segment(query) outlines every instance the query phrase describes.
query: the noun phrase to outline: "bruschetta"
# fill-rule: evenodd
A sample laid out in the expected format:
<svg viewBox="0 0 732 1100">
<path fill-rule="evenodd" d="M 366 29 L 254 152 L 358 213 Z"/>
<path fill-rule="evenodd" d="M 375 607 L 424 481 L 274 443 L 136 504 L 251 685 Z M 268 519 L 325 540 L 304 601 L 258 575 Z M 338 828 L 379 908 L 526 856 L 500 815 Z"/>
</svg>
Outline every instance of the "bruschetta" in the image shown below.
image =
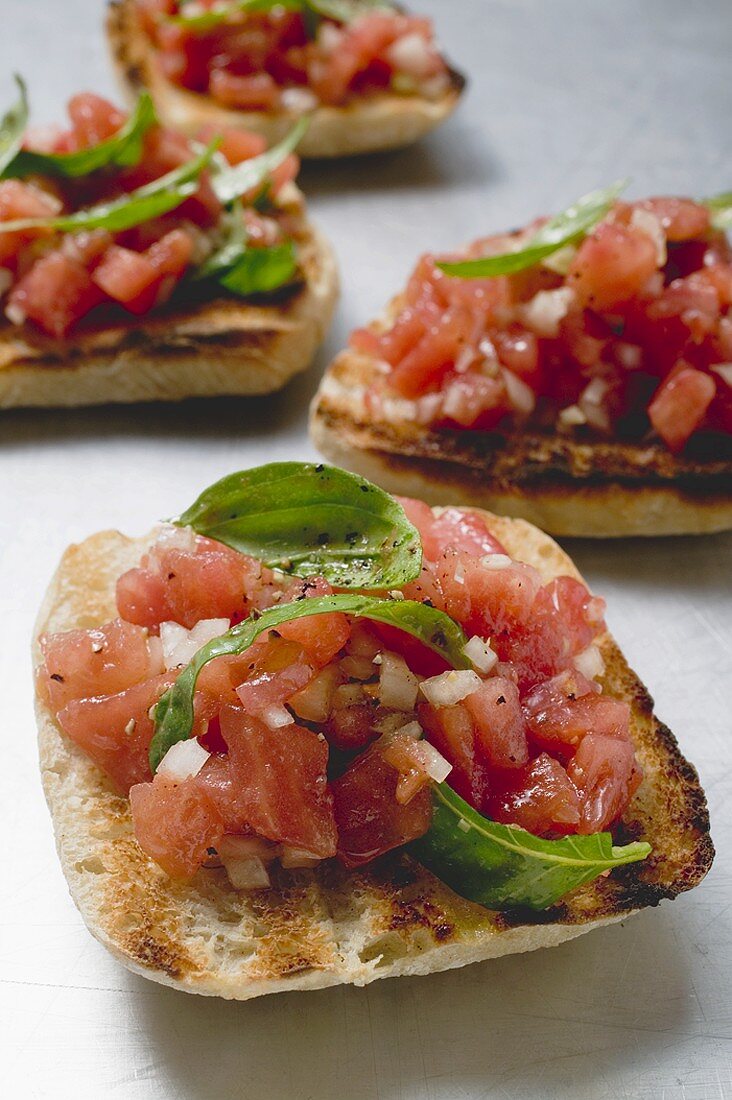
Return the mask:
<svg viewBox="0 0 732 1100">
<path fill-rule="evenodd" d="M 294 149 L 304 122 L 270 150 L 258 134 L 202 129 L 196 142 L 158 123 L 150 97 L 144 92 L 129 115 L 91 92 L 76 96 L 69 102 L 70 128 L 27 129 L 27 100 L 22 82 L 20 100 L 2 124 L 0 198 L 0 406 L 73 406 L 231 394 L 263 394 L 280 388 L 297 372 L 307 367 L 329 324 L 337 291 L 336 265 L 328 244 L 307 219 L 303 198 L 294 181 L 298 165 Z"/>
<path fill-rule="evenodd" d="M 363 479 L 326 466 L 281 462 L 230 476 L 208 489 L 177 520 L 136 541 L 109 530 L 67 550 L 40 611 L 34 648 L 42 777 L 64 873 L 88 927 L 129 969 L 190 992 L 245 999 L 272 992 L 430 972 L 561 942 L 688 890 L 702 879 L 713 858 L 705 800 L 696 773 L 653 712 L 653 702 L 604 627 L 604 601 L 590 593 L 569 558 L 551 539 L 524 521 L 392 497 Z"/>
<path fill-rule="evenodd" d="M 310 114 L 311 125 L 299 148 L 304 157 L 334 157 L 385 150 L 410 144 L 440 124 L 456 107 L 464 87 L 464 78 L 449 66 L 438 51 L 430 20 L 407 14 L 387 4 L 356 0 L 304 0 L 286 5 L 239 2 L 178 2 L 174 0 L 112 0 L 108 10 L 107 31 L 112 57 L 123 88 L 133 95 L 148 89 L 164 122 L 192 134 L 202 125 L 243 128 L 261 133 L 271 144 L 279 140 L 303 114 Z"/>
<path fill-rule="evenodd" d="M 621 202 L 621 185 L 585 196 L 563 213 L 518 232 L 481 239 L 451 256 L 423 255 L 405 287 L 376 322 L 353 333 L 349 345 L 327 371 L 312 410 L 312 436 L 323 454 L 393 490 L 417 495 L 433 503 L 458 502 L 528 519 L 554 534 L 604 537 L 712 532 L 732 528 L 732 254 L 723 229 L 730 219 L 729 194 L 703 203 L 675 197 Z"/>
</svg>

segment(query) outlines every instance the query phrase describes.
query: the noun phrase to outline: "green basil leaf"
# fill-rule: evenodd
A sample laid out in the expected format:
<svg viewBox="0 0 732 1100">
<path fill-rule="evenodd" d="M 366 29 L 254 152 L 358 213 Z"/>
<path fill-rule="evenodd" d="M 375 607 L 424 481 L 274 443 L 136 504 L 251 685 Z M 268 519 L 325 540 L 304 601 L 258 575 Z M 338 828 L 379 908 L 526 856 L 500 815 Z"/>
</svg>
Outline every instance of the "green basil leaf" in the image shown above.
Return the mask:
<svg viewBox="0 0 732 1100">
<path fill-rule="evenodd" d="M 341 588 L 386 589 L 401 585 L 419 575 L 422 555 L 419 531 L 409 522 L 402 507 L 393 497 L 365 479 L 335 467 L 296 462 L 280 462 L 229 475 L 210 487 L 175 522 L 280 569 L 302 577 L 318 574 Z"/>
<path fill-rule="evenodd" d="M 24 81 L 17 73 L 14 78 L 19 91 L 19 99 L 6 113 L 0 121 L 0 175 L 4 172 L 8 165 L 12 163 L 20 152 L 24 135 L 27 125 L 29 112 L 26 86 Z"/>
<path fill-rule="evenodd" d="M 651 846 L 643 841 L 614 847 L 610 833 L 566 837 L 558 840 L 541 839 L 517 826 L 499 824 L 483 817 L 443 782 L 433 788 L 433 818 L 428 832 L 409 846 L 409 851 L 433 873 L 463 897 L 492 909 L 503 909 L 517 906 L 544 909 L 558 901 L 570 891 L 614 868 L 642 860 L 651 852 Z"/>
<path fill-rule="evenodd" d="M 250 158 L 237 165 L 216 171 L 212 178 L 212 186 L 220 202 L 225 205 L 259 188 L 266 183 L 271 174 L 298 145 L 309 125 L 309 119 L 303 116 L 282 140 L 260 155 Z"/>
<path fill-rule="evenodd" d="M 142 154 L 144 136 L 156 120 L 152 99 L 146 91 L 139 96 L 135 109 L 123 126 L 112 137 L 89 148 L 66 154 L 45 154 L 22 149 L 4 171 L 4 176 L 21 177 L 34 173 L 55 177 L 75 178 L 85 176 L 102 168 L 113 166 L 122 167 L 139 164 Z"/>
<path fill-rule="evenodd" d="M 215 139 L 202 153 L 190 161 L 155 180 L 118 199 L 57 217 L 19 219 L 0 223 L 0 233 L 37 228 L 44 228 L 66 232 L 73 232 L 95 228 L 104 228 L 114 232 L 127 229 L 161 215 L 175 208 L 198 189 L 198 176 L 210 161 L 219 143 L 219 139 Z"/>
<path fill-rule="evenodd" d="M 288 10 L 300 11 L 303 5 L 303 0 L 232 0 L 232 2 L 218 8 L 187 15 L 184 7 L 182 11 L 166 17 L 164 22 L 179 26 L 191 31 L 202 33 L 212 29 L 228 21 L 232 15 L 240 13 L 250 13 L 267 12 L 276 7 L 282 7 Z"/>
<path fill-rule="evenodd" d="M 460 627 L 445 613 L 416 601 L 383 599 L 355 594 L 339 594 L 298 601 L 268 609 L 257 618 L 250 618 L 238 624 L 226 633 L 203 646 L 160 700 L 155 709 L 155 731 L 150 745 L 149 760 L 153 774 L 172 745 L 191 736 L 194 718 L 193 701 L 196 682 L 201 669 L 210 661 L 221 656 L 240 654 L 247 650 L 260 635 L 288 621 L 309 616 L 338 612 L 366 618 L 399 628 L 417 638 L 455 667 L 462 668 L 472 667 L 462 651 L 467 639 Z"/>
<path fill-rule="evenodd" d="M 215 250 L 202 264 L 198 266 L 193 274 L 193 279 L 200 280 L 218 276 L 233 267 L 245 251 L 247 242 L 247 232 L 244 220 L 243 206 L 236 200 L 223 216 L 223 222 L 225 230 L 220 244 Z"/>
<path fill-rule="evenodd" d="M 707 206 L 711 212 L 711 219 L 713 228 L 722 231 L 732 229 L 732 190 L 701 201 Z"/>
<path fill-rule="evenodd" d="M 243 297 L 270 292 L 292 282 L 297 270 L 297 262 L 294 244 L 290 239 L 276 246 L 252 248 L 245 250 L 233 267 L 219 277 L 219 283 L 229 291 Z"/>
<path fill-rule="evenodd" d="M 446 274 L 467 278 L 489 277 L 516 273 L 534 266 L 546 257 L 585 236 L 609 211 L 629 182 L 622 179 L 606 189 L 594 191 L 580 198 L 571 206 L 545 223 L 532 238 L 512 251 L 485 257 L 455 262 L 441 262 L 436 265 Z"/>
<path fill-rule="evenodd" d="M 233 14 L 267 12 L 276 7 L 305 14 L 312 13 L 322 18 L 327 18 L 340 23 L 347 23 L 365 11 L 375 9 L 394 10 L 392 6 L 382 0 L 234 0 L 219 8 L 187 16 L 184 9 L 176 14 L 167 17 L 165 21 L 195 32 L 206 32 L 226 22 Z"/>
</svg>

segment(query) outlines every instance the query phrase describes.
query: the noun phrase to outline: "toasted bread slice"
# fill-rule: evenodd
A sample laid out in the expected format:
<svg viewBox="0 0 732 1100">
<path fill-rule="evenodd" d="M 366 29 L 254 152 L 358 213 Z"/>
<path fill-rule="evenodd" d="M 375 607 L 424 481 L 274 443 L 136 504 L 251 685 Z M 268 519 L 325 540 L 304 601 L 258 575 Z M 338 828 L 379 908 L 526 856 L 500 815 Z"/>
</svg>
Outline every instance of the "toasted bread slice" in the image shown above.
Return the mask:
<svg viewBox="0 0 732 1100">
<path fill-rule="evenodd" d="M 262 134 L 270 145 L 282 139 L 300 116 L 290 111 L 267 112 L 230 110 L 219 105 L 209 96 L 187 90 L 168 81 L 155 63 L 154 52 L 139 21 L 133 0 L 109 0 L 106 29 L 113 62 L 122 90 L 133 99 L 145 88 L 151 93 L 161 123 L 193 136 L 204 125 L 246 129 Z M 386 150 L 411 144 L 442 123 L 455 109 L 465 85 L 464 77 L 451 68 L 449 89 L 437 99 L 386 93 L 372 94 L 343 107 L 321 106 L 312 113 L 310 126 L 298 147 L 298 153 L 305 158 L 331 158 Z"/>
<path fill-rule="evenodd" d="M 606 665 L 603 690 L 631 704 L 631 732 L 645 776 L 619 827 L 619 840 L 645 839 L 654 847 L 651 856 L 581 888 L 552 909 L 539 913 L 496 913 L 464 900 L 409 857 L 397 854 L 350 873 L 330 862 L 316 871 L 279 872 L 272 889 L 250 893 L 235 892 L 222 870 L 203 870 L 188 884 L 172 881 L 141 851 L 133 835 L 128 802 L 114 793 L 100 771 L 63 735 L 44 702 L 37 702 L 41 768 L 61 861 L 73 897 L 92 933 L 129 968 L 154 980 L 192 992 L 242 1000 L 277 991 L 318 988 L 343 983 L 363 985 L 381 977 L 426 974 L 502 955 L 555 945 L 694 887 L 704 876 L 714 858 L 705 799 L 695 769 L 684 759 L 671 732 L 654 717 L 652 700 L 607 633 L 599 641 Z M 66 552 L 40 612 L 36 633 L 91 627 L 115 616 L 114 588 L 117 575 L 137 562 L 151 539 L 133 541 L 116 532 L 102 532 Z M 534 564 L 546 581 L 559 574 L 579 575 L 568 557 L 549 537 L 525 522 L 485 515 L 487 524 L 514 557 Z"/>
<path fill-rule="evenodd" d="M 298 242 L 303 281 L 255 303 L 229 296 L 212 299 L 199 296 L 185 303 L 177 296 L 167 305 L 142 318 L 121 321 L 106 327 L 84 328 L 61 341 L 7 322 L 0 325 L 0 408 L 38 406 L 78 406 L 160 400 L 171 401 L 200 396 L 265 394 L 280 389 L 291 377 L 307 367 L 328 329 L 338 292 L 337 268 L 330 245 L 312 225 L 305 223 Z"/>
<path fill-rule="evenodd" d="M 387 490 L 424 499 L 431 504 L 455 503 L 485 508 L 502 514 L 526 519 L 554 535 L 594 537 L 648 536 L 710 533 L 732 528 L 732 441 L 724 441 L 701 457 L 674 456 L 663 444 L 616 441 L 579 441 L 556 432 L 520 428 L 508 433 L 460 430 L 433 430 L 405 419 L 376 420 L 365 404 L 365 393 L 379 372 L 379 364 L 370 356 L 348 349 L 339 354 L 325 374 L 311 408 L 311 434 L 317 448 L 330 460 L 372 480 Z M 387 328 L 400 309 L 402 299 L 398 295 L 372 327 L 377 333 Z"/>
</svg>

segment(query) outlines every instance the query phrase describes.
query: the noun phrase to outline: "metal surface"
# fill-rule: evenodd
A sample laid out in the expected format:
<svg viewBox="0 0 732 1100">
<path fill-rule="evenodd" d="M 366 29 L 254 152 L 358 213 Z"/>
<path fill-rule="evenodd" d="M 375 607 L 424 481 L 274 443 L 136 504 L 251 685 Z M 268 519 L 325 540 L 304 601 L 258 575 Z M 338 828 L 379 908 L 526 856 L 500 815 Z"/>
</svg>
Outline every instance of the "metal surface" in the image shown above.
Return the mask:
<svg viewBox="0 0 732 1100">
<path fill-rule="evenodd" d="M 5 840 L 0 908 L 0 998 L 4 1096 L 215 1100 L 478 1100 L 615 1100 L 620 1097 L 707 1100 L 732 1096 L 731 684 L 732 652 L 731 537 L 569 546 L 593 586 L 608 599 L 610 625 L 703 777 L 711 808 L 718 860 L 703 886 L 677 902 L 559 948 L 424 978 L 233 1004 L 186 997 L 127 974 L 89 937 L 66 893 L 38 780 L 27 645 L 40 596 L 65 544 L 109 525 L 137 534 L 189 503 L 202 487 L 229 470 L 272 458 L 306 457 L 305 409 L 321 368 L 353 326 L 366 320 L 401 283 L 419 250 L 440 247 L 556 209 L 590 188 L 630 174 L 635 194 L 663 191 L 705 194 L 731 186 L 729 131 L 732 17 L 728 0 L 621 0 L 425 0 L 417 5 L 436 17 L 450 55 L 470 74 L 471 88 L 458 117 L 416 149 L 365 161 L 308 168 L 303 177 L 314 212 L 339 251 L 345 290 L 334 331 L 310 375 L 273 400 L 93 411 L 1 414 L 0 421 L 0 547 L 4 772 L 0 805 Z M 9 71 L 20 68 L 29 79 L 37 120 L 54 120 L 68 95 L 83 86 L 112 91 L 99 25 L 101 1 L 2 0 L 2 101 L 10 101 Z"/>
</svg>

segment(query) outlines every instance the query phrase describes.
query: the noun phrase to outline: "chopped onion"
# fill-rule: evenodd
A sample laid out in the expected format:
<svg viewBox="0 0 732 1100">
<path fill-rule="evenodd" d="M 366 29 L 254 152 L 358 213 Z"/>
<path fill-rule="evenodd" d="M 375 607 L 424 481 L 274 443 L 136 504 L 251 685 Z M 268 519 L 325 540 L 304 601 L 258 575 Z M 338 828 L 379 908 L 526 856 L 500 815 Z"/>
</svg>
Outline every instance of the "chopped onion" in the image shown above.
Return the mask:
<svg viewBox="0 0 732 1100">
<path fill-rule="evenodd" d="M 491 648 L 488 641 L 476 635 L 471 637 L 462 650 L 478 671 L 484 674 L 490 673 L 498 662 L 498 656 Z"/>
<path fill-rule="evenodd" d="M 366 681 L 372 677 L 375 672 L 373 659 L 366 656 L 350 655 L 339 661 L 339 667 L 346 676 L 353 679 Z"/>
<path fill-rule="evenodd" d="M 651 239 L 656 249 L 656 263 L 659 268 L 663 267 L 667 260 L 666 237 L 660 219 L 650 211 L 640 208 L 634 208 L 629 225 L 637 229 Z"/>
<path fill-rule="evenodd" d="M 321 861 L 319 857 L 313 855 L 307 851 L 286 845 L 282 845 L 281 849 L 280 862 L 281 866 L 286 869 L 309 868 L 315 867 Z"/>
<path fill-rule="evenodd" d="M 10 303 L 5 310 L 5 315 L 12 324 L 19 325 L 23 325 L 26 319 L 26 312 L 16 303 Z"/>
<path fill-rule="evenodd" d="M 603 402 L 609 388 L 607 382 L 603 379 L 598 377 L 591 380 L 582 392 L 579 401 L 579 407 L 589 424 L 602 431 L 607 431 L 610 427 L 610 419 Z"/>
<path fill-rule="evenodd" d="M 420 690 L 431 705 L 438 707 L 452 706 L 477 690 L 481 684 L 481 679 L 474 670 L 451 670 L 425 680 L 420 685 Z"/>
<path fill-rule="evenodd" d="M 322 21 L 319 26 L 317 36 L 318 46 L 326 56 L 334 54 L 340 47 L 343 37 L 343 32 L 333 23 Z"/>
<path fill-rule="evenodd" d="M 627 342 L 621 341 L 616 343 L 615 348 L 615 356 L 622 367 L 626 370 L 636 370 L 641 366 L 642 360 L 642 349 L 637 345 Z"/>
<path fill-rule="evenodd" d="M 565 277 L 569 272 L 573 261 L 577 252 L 577 247 L 573 245 L 568 244 L 546 257 L 541 262 L 541 266 Z"/>
<path fill-rule="evenodd" d="M 230 623 L 227 618 L 201 620 L 190 630 L 171 620 L 160 624 L 160 633 L 165 667 L 169 670 L 188 663 L 199 649 L 212 639 L 218 637 L 229 629 Z"/>
<path fill-rule="evenodd" d="M 732 363 L 721 363 L 710 366 L 710 369 L 718 375 L 728 386 L 732 387 Z"/>
<path fill-rule="evenodd" d="M 566 407 L 560 411 L 558 418 L 560 425 L 565 427 L 578 426 L 586 423 L 587 417 L 577 404 Z"/>
<path fill-rule="evenodd" d="M 232 886 L 239 890 L 248 890 L 268 888 L 271 884 L 269 876 L 264 862 L 260 858 L 242 859 L 227 859 L 221 858 Z"/>
<path fill-rule="evenodd" d="M 418 741 L 423 735 L 423 730 L 420 724 L 415 720 L 400 726 L 394 731 L 401 736 L 405 736 Z"/>
<path fill-rule="evenodd" d="M 279 852 L 279 847 L 272 842 L 259 837 L 239 834 L 225 834 L 217 845 L 218 854 L 223 858 L 241 860 L 257 858 L 265 862 L 273 860 Z"/>
<path fill-rule="evenodd" d="M 486 555 L 481 558 L 481 564 L 483 568 L 490 570 L 501 570 L 507 568 L 512 564 L 512 560 L 508 555 L 500 553 L 495 553 Z"/>
<path fill-rule="evenodd" d="M 553 290 L 537 292 L 531 300 L 520 308 L 521 320 L 540 337 L 553 338 L 558 336 L 560 322 L 567 314 L 574 299 L 574 292 L 572 288 L 564 286 Z"/>
<path fill-rule="evenodd" d="M 325 722 L 329 716 L 335 690 L 339 683 L 340 673 L 337 665 L 333 664 L 323 669 L 307 684 L 287 700 L 289 704 L 299 717 L 309 721 L 318 722 Z"/>
<path fill-rule="evenodd" d="M 262 719 L 267 726 L 272 729 L 282 728 L 287 725 L 294 723 L 294 718 L 284 705 L 279 705 L 275 704 L 265 709 L 262 715 Z"/>
<path fill-rule="evenodd" d="M 307 88 L 295 87 L 290 87 L 282 90 L 280 98 L 282 106 L 288 111 L 298 114 L 304 114 L 310 112 L 318 106 L 318 100 L 314 93 Z"/>
<path fill-rule="evenodd" d="M 446 758 L 442 756 L 436 748 L 429 741 L 421 740 L 412 748 L 412 754 L 422 765 L 427 775 L 435 782 L 440 783 L 444 781 L 452 770 L 452 766 Z"/>
<path fill-rule="evenodd" d="M 537 397 L 531 387 L 510 370 L 503 368 L 502 373 L 506 390 L 510 403 L 517 412 L 523 415 L 529 415 L 535 407 Z"/>
<path fill-rule="evenodd" d="M 415 32 L 411 32 L 403 35 L 391 44 L 386 51 L 386 58 L 395 69 L 417 78 L 428 77 L 434 66 L 434 52 L 423 36 Z"/>
<path fill-rule="evenodd" d="M 211 755 L 194 737 L 190 739 L 176 742 L 167 752 L 158 766 L 157 773 L 176 782 L 182 782 L 197 775 L 201 770 Z"/>
<path fill-rule="evenodd" d="M 334 693 L 334 704 L 338 707 L 344 708 L 361 704 L 365 702 L 366 697 L 363 688 L 362 684 L 347 684 L 337 687 Z"/>
<path fill-rule="evenodd" d="M 593 680 L 602 675 L 605 669 L 604 662 L 599 648 L 595 645 L 591 645 L 575 656 L 573 663 L 576 669 L 589 680 Z"/>
<path fill-rule="evenodd" d="M 179 526 L 171 524 L 166 524 L 162 529 L 157 538 L 158 543 L 164 543 L 166 548 L 174 548 L 186 552 L 194 552 L 196 545 L 196 534 L 192 527 L 188 526 Z"/>
<path fill-rule="evenodd" d="M 412 673 L 403 657 L 389 652 L 384 652 L 379 670 L 379 698 L 382 706 L 395 710 L 408 711 L 413 710 L 416 703 L 418 688 L 418 681 L 416 676 Z"/>
</svg>

